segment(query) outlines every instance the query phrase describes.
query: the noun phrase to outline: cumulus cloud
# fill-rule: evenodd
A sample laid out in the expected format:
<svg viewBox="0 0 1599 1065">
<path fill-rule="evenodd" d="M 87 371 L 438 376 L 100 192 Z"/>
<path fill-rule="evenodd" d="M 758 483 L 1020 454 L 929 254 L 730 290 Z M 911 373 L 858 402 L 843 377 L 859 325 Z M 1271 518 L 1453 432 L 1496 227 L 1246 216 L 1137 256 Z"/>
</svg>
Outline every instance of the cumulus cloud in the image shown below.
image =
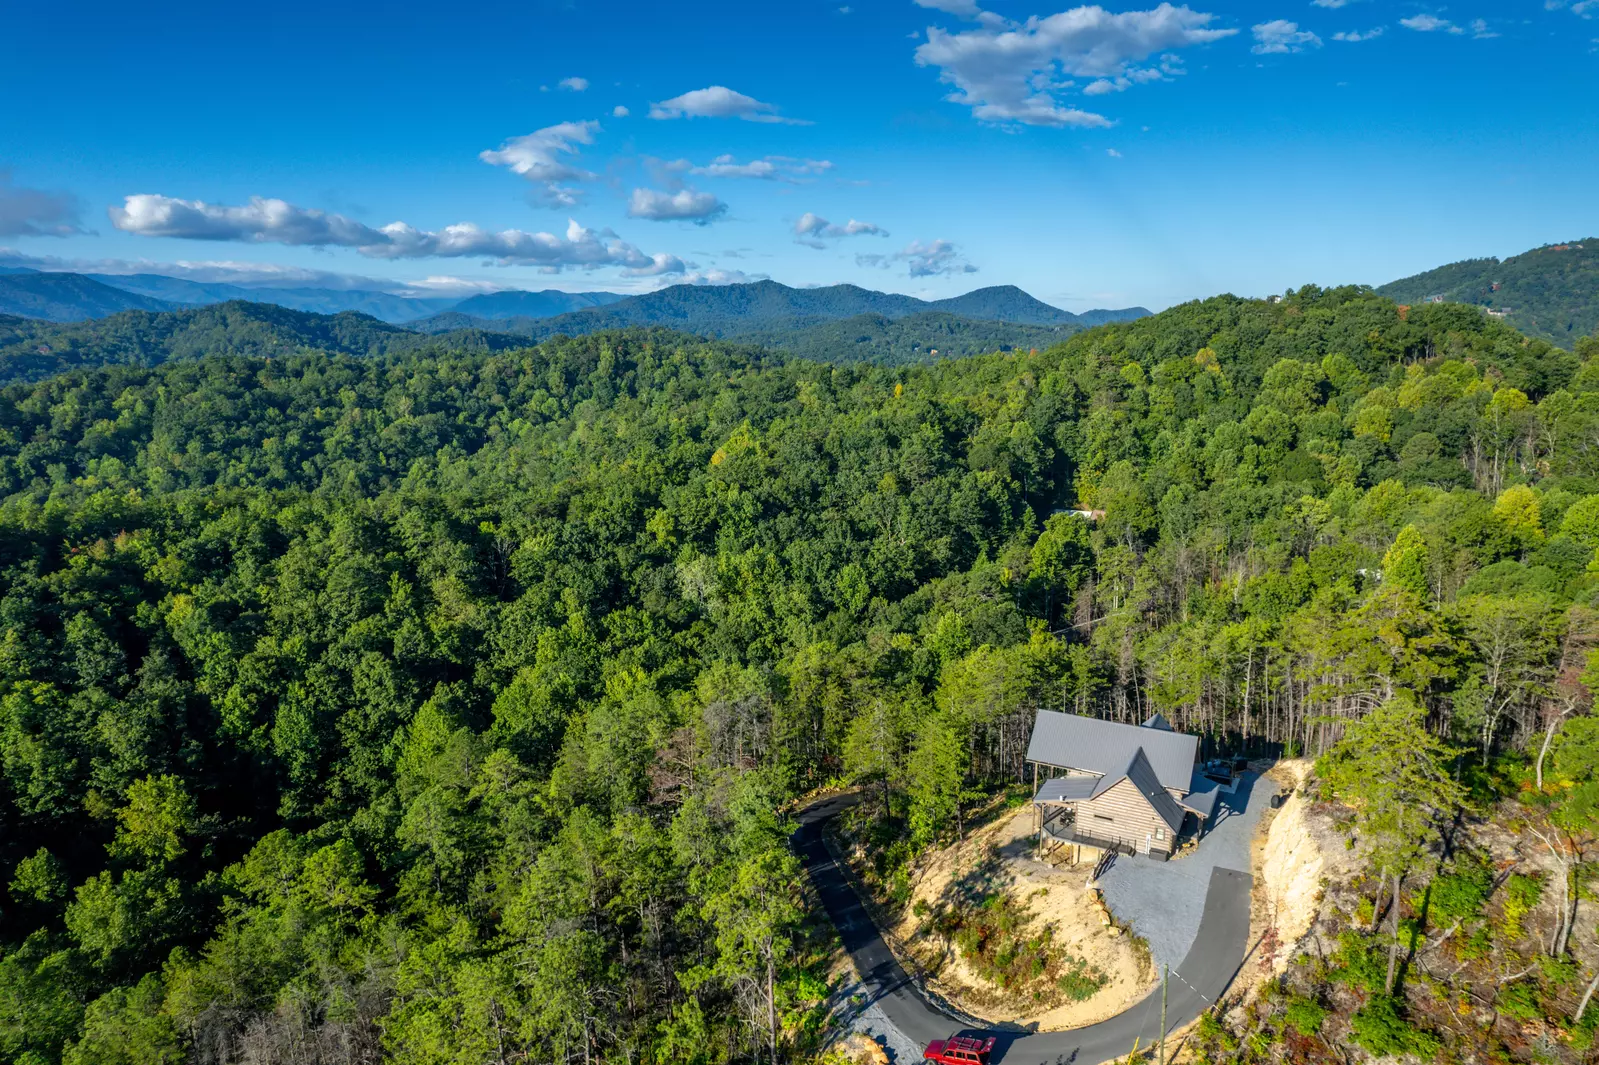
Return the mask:
<svg viewBox="0 0 1599 1065">
<path fill-rule="evenodd" d="M 695 166 L 682 159 L 666 165 L 672 168 L 685 170 L 692 175 L 724 178 L 747 178 L 794 183 L 803 183 L 831 170 L 835 164 L 829 161 L 771 155 L 741 163 L 732 155 L 724 154 L 701 166 Z"/>
<path fill-rule="evenodd" d="M 842 225 L 832 223 L 812 212 L 805 212 L 794 226 L 795 242 L 818 250 L 827 247 L 825 240 L 861 235 L 888 236 L 887 231 L 874 224 L 853 219 Z"/>
<path fill-rule="evenodd" d="M 559 88 L 566 91 L 577 92 L 582 92 L 587 90 L 589 86 L 588 80 L 584 78 L 575 76 L 561 79 L 558 83 Z"/>
<path fill-rule="evenodd" d="M 126 196 L 123 207 L 112 206 L 107 212 L 117 229 L 143 236 L 319 247 L 348 247 L 369 258 L 388 260 L 440 257 L 478 257 L 505 265 L 536 265 L 555 272 L 566 267 L 618 266 L 635 269 L 651 266 L 654 260 L 612 234 L 590 230 L 571 219 L 564 235 L 517 230 L 489 231 L 468 222 L 429 232 L 400 221 L 374 228 L 341 215 L 295 206 L 283 200 L 255 197 L 246 205 L 228 206 L 148 194 Z"/>
<path fill-rule="evenodd" d="M 1135 64 L 1154 54 L 1221 39 L 1238 31 L 1210 27 L 1216 16 L 1164 2 L 1152 10 L 1112 13 L 1096 5 L 1082 6 L 1045 17 L 1034 16 L 1017 23 L 983 11 L 961 15 L 981 22 L 980 27 L 958 32 L 929 27 L 926 42 L 915 50 L 917 64 L 938 68 L 940 80 L 955 87 L 945 99 L 970 108 L 978 120 L 1052 127 L 1108 127 L 1112 122 L 1103 116 L 1061 103 L 1060 95 L 1074 87 L 1071 77 L 1087 77 L 1107 82 L 1095 94 L 1113 90 L 1119 77 L 1132 82 Z"/>
<path fill-rule="evenodd" d="M 1107 156 L 1118 159 L 1123 158 L 1122 153 L 1113 148 L 1107 148 L 1106 151 Z"/>
<path fill-rule="evenodd" d="M 507 140 L 498 149 L 481 151 L 478 158 L 489 164 L 506 167 L 540 187 L 536 198 L 544 205 L 553 208 L 571 207 L 581 202 L 581 191 L 563 183 L 594 180 L 596 175 L 573 165 L 563 157 L 577 154 L 580 145 L 591 145 L 595 134 L 602 129 L 597 121 L 566 122 L 543 128 L 529 134 Z"/>
<path fill-rule="evenodd" d="M 1357 43 L 1374 39 L 1383 35 L 1385 27 L 1377 27 L 1367 31 L 1344 31 L 1333 34 L 1333 39 L 1340 42 Z"/>
<path fill-rule="evenodd" d="M 372 247 L 392 243 L 383 232 L 342 215 L 294 206 L 280 199 L 253 197 L 248 204 L 236 206 L 219 205 L 152 194 L 127 195 L 123 205 L 108 207 L 108 215 L 116 229 L 140 235 L 204 240 L 273 243 L 300 246 L 327 246 Z"/>
<path fill-rule="evenodd" d="M 1412 30 L 1420 32 L 1427 32 L 1444 31 L 1448 33 L 1457 35 L 1465 33 L 1465 30 L 1446 19 L 1439 18 L 1433 15 L 1426 13 L 1399 20 L 1400 25 Z"/>
<path fill-rule="evenodd" d="M 942 12 L 966 19 L 975 20 L 982 14 L 974 0 L 915 0 L 917 6 Z"/>
<path fill-rule="evenodd" d="M 1251 51 L 1256 54 L 1280 54 L 1297 53 L 1308 47 L 1321 47 L 1322 39 L 1313 32 L 1300 30 L 1297 23 L 1282 18 L 1253 26 L 1252 32 L 1256 42 Z"/>
<path fill-rule="evenodd" d="M 1352 0 L 1311 0 L 1312 6 L 1335 10 L 1345 7 Z"/>
<path fill-rule="evenodd" d="M 751 274 L 738 270 L 730 270 L 712 267 L 704 270 L 697 270 L 684 276 L 679 283 L 707 286 L 738 284 L 744 284 L 768 279 L 769 275 L 763 274 Z"/>
<path fill-rule="evenodd" d="M 1477 18 L 1471 24 L 1470 29 L 1475 39 L 1488 39 L 1500 37 L 1499 33 L 1490 29 L 1489 25 L 1485 19 Z M 1594 2 L 1594 0 L 1589 0 L 1589 2 Z"/>
<path fill-rule="evenodd" d="M 896 263 L 905 263 L 910 277 L 920 277 L 974 273 L 979 269 L 964 259 L 955 245 L 946 240 L 939 239 L 928 242 L 914 241 L 898 252 L 889 255 L 873 254 L 860 254 L 856 256 L 857 265 L 887 269 Z"/>
<path fill-rule="evenodd" d="M 1135 85 L 1164 80 L 1186 73 L 1178 56 L 1169 54 L 1163 56 L 1158 66 L 1145 68 L 1129 67 L 1125 73 L 1111 78 L 1098 78 L 1083 88 L 1084 95 L 1094 96 L 1125 91 Z"/>
<path fill-rule="evenodd" d="M 690 266 L 677 256 L 665 253 L 658 253 L 650 257 L 649 264 L 624 269 L 623 274 L 630 277 L 657 277 L 683 274 Z"/>
<path fill-rule="evenodd" d="M 626 106 L 618 105 L 612 109 L 612 115 L 619 118 L 628 117 L 630 113 L 629 109 Z"/>
<path fill-rule="evenodd" d="M 777 107 L 722 86 L 714 85 L 703 89 L 694 90 L 658 103 L 652 103 L 649 113 L 650 118 L 660 120 L 700 117 L 715 118 L 734 118 L 755 122 L 797 125 L 808 125 L 808 122 L 779 115 Z"/>
<path fill-rule="evenodd" d="M 658 221 L 684 220 L 704 226 L 726 212 L 727 206 L 713 194 L 685 187 L 672 192 L 665 192 L 644 188 L 635 188 L 630 198 L 627 212 L 630 217 Z"/>
<path fill-rule="evenodd" d="M 81 207 L 77 198 L 70 193 L 31 188 L 14 184 L 9 170 L 0 169 L 0 236 L 66 236 L 84 232 L 79 223 Z"/>
</svg>

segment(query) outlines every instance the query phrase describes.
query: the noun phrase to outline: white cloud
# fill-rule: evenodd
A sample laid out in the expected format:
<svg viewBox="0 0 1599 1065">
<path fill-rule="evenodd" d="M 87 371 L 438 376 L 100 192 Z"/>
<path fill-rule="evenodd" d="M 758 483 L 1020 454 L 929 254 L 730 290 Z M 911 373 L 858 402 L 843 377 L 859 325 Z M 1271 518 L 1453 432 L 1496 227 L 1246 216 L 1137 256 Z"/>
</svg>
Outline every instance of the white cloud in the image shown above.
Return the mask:
<svg viewBox="0 0 1599 1065">
<path fill-rule="evenodd" d="M 478 257 L 505 265 L 536 265 L 555 272 L 566 267 L 648 267 L 654 260 L 610 233 L 597 233 L 570 219 L 565 235 L 517 230 L 490 231 L 466 222 L 433 231 L 422 230 L 401 221 L 374 228 L 341 215 L 298 207 L 282 200 L 255 197 L 246 205 L 228 206 L 148 194 L 126 196 L 124 205 L 107 209 L 117 229 L 143 236 L 316 247 L 349 247 L 369 258 L 388 260 L 439 257 Z"/>
<path fill-rule="evenodd" d="M 829 161 L 771 155 L 741 163 L 734 156 L 725 154 L 715 158 L 705 166 L 691 166 L 685 159 L 666 164 L 669 168 L 682 169 L 693 175 L 726 178 L 748 178 L 798 183 L 830 171 L 835 165 Z"/>
<path fill-rule="evenodd" d="M 66 272 L 114 275 L 152 274 L 206 283 L 231 284 L 261 289 L 314 287 L 323 289 L 373 291 L 408 296 L 467 295 L 507 289 L 504 283 L 439 275 L 410 280 L 367 276 L 320 270 L 275 263 L 232 260 L 208 260 L 94 259 L 31 255 L 0 246 L 0 265 L 23 266 L 47 272 Z"/>
<path fill-rule="evenodd" d="M 592 145 L 594 134 L 602 129 L 597 121 L 566 122 L 540 129 L 530 134 L 508 140 L 497 149 L 480 152 L 478 157 L 486 163 L 507 168 L 542 187 L 537 198 L 545 206 L 560 208 L 575 206 L 581 201 L 581 191 L 562 183 L 594 180 L 596 175 L 573 165 L 561 157 L 578 153 L 580 145 Z"/>
<path fill-rule="evenodd" d="M 462 278 L 451 275 L 431 275 L 425 278 L 403 282 L 402 292 L 406 294 L 454 296 L 504 291 L 507 287 L 501 283 L 472 279 Z"/>
<path fill-rule="evenodd" d="M 84 232 L 79 224 L 80 204 L 76 197 L 67 192 L 36 189 L 13 184 L 9 170 L 0 169 L 0 236 L 67 236 Z"/>
<path fill-rule="evenodd" d="M 825 248 L 824 239 L 836 239 L 858 235 L 889 236 L 888 232 L 877 225 L 852 219 L 842 225 L 832 223 L 812 212 L 807 212 L 798 220 L 793 230 L 796 242 L 817 249 Z"/>
<path fill-rule="evenodd" d="M 1216 40 L 1235 34 L 1237 30 L 1208 28 L 1216 16 L 1164 2 L 1152 10 L 1112 13 L 1096 5 L 1078 7 L 1046 17 L 1033 16 L 1018 24 L 972 7 L 969 16 L 963 3 L 959 13 L 982 22 L 981 27 L 954 33 L 933 27 L 915 53 L 917 64 L 939 68 L 941 81 L 956 87 L 945 99 L 971 108 L 974 116 L 983 121 L 1055 127 L 1105 127 L 1112 124 L 1106 117 L 1063 104 L 1058 95 L 1074 87 L 1069 78 L 1077 76 L 1106 80 L 1112 89 L 1117 78 L 1132 78 L 1133 64 L 1157 53 Z"/>
<path fill-rule="evenodd" d="M 650 258 L 650 262 L 646 265 L 624 269 L 623 274 L 630 277 L 654 277 L 683 274 L 689 266 L 677 256 L 665 253 L 658 253 Z"/>
<path fill-rule="evenodd" d="M 1459 35 L 1465 33 L 1464 29 L 1456 25 L 1449 20 L 1440 18 L 1426 13 L 1399 20 L 1400 25 L 1412 30 L 1423 32 L 1445 31 L 1451 34 Z"/>
<path fill-rule="evenodd" d="M 679 283 L 706 286 L 744 284 L 769 279 L 767 274 L 749 274 L 739 270 L 729 270 L 718 268 L 710 268 L 703 270 L 697 270 L 683 277 Z"/>
<path fill-rule="evenodd" d="M 1312 6 L 1328 9 L 1339 9 L 1345 7 L 1352 0 L 1311 0 Z"/>
<path fill-rule="evenodd" d="M 645 188 L 635 188 L 630 198 L 627 212 L 630 217 L 658 221 L 684 220 L 704 225 L 725 213 L 727 206 L 713 194 L 684 187 L 671 193 Z"/>
<path fill-rule="evenodd" d="M 629 109 L 626 106 L 618 105 L 612 109 L 612 114 L 614 117 L 621 118 L 628 117 L 630 113 Z"/>
<path fill-rule="evenodd" d="M 777 107 L 722 86 L 711 86 L 703 89 L 694 90 L 658 103 L 652 103 L 649 114 L 652 119 L 664 120 L 688 117 L 735 118 L 755 122 L 805 125 L 810 123 L 780 116 Z"/>
<path fill-rule="evenodd" d="M 584 78 L 575 76 L 561 79 L 558 83 L 558 87 L 563 90 L 574 92 L 582 92 L 587 90 L 589 86 L 588 80 Z"/>
<path fill-rule="evenodd" d="M 1093 96 L 1125 91 L 1135 85 L 1164 80 L 1186 73 L 1177 55 L 1163 55 L 1159 66 L 1146 68 L 1129 67 L 1125 73 L 1111 78 L 1099 78 L 1084 87 L 1083 94 Z"/>
<path fill-rule="evenodd" d="M 965 260 L 951 242 L 941 239 L 928 242 L 914 241 L 899 252 L 890 255 L 872 254 L 857 254 L 856 259 L 857 265 L 882 268 L 886 269 L 896 263 L 907 263 L 909 276 L 914 277 L 976 273 L 978 268 Z"/>
<path fill-rule="evenodd" d="M 1477 18 L 1471 24 L 1470 29 L 1475 39 L 1491 39 L 1501 36 L 1498 32 L 1491 30 L 1486 20 L 1481 18 Z"/>
<path fill-rule="evenodd" d="M 294 206 L 280 199 L 253 197 L 248 205 L 234 206 L 217 205 L 150 194 L 125 196 L 125 205 L 108 207 L 108 215 L 116 229 L 140 235 L 191 239 L 285 244 L 299 246 L 376 246 L 390 243 L 383 232 L 341 215 Z"/>
<path fill-rule="evenodd" d="M 1572 4 L 1570 10 L 1584 19 L 1593 17 L 1587 13 L 1599 6 L 1599 0 L 1579 0 L 1579 2 Z"/>
<path fill-rule="evenodd" d="M 978 18 L 981 12 L 974 0 L 914 0 L 919 7 L 940 11 L 963 18 L 974 20 Z"/>
<path fill-rule="evenodd" d="M 1377 27 L 1367 31 L 1344 31 L 1333 34 L 1333 40 L 1348 43 L 1357 43 L 1374 39 L 1383 35 L 1385 27 Z"/>
<path fill-rule="evenodd" d="M 1106 153 L 1109 157 L 1118 159 L 1123 158 L 1123 154 L 1114 148 L 1107 148 Z"/>
<path fill-rule="evenodd" d="M 1320 47 L 1323 40 L 1313 32 L 1300 30 L 1296 22 L 1280 19 L 1252 26 L 1252 32 L 1256 42 L 1252 49 L 1254 54 L 1280 54 L 1297 53 L 1308 47 Z"/>
</svg>

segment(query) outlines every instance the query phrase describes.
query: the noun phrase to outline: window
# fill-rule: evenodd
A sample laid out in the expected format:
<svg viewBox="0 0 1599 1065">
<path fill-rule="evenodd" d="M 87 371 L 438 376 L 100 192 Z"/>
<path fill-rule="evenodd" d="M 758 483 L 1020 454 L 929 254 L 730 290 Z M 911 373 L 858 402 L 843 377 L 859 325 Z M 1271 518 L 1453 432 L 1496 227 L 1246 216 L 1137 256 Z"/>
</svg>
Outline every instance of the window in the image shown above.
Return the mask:
<svg viewBox="0 0 1599 1065">
<path fill-rule="evenodd" d="M 1164 832 L 1164 828 L 1158 826 L 1155 831 L 1155 839 L 1162 840 L 1165 838 Z"/>
<path fill-rule="evenodd" d="M 1115 821 L 1113 817 L 1108 815 L 1096 813 L 1092 815 L 1095 819 L 1109 822 L 1110 821 Z"/>
</svg>

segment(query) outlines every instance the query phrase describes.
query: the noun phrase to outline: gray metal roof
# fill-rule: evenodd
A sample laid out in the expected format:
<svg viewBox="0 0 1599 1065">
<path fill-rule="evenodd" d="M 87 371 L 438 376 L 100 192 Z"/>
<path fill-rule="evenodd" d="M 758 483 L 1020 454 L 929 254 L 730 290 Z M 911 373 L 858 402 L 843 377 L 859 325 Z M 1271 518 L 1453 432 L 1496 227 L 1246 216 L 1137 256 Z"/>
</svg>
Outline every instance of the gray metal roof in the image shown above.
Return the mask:
<svg viewBox="0 0 1599 1065">
<path fill-rule="evenodd" d="M 1142 748 L 1160 786 L 1184 792 L 1189 790 L 1198 742 L 1197 737 L 1155 728 L 1148 728 L 1040 709 L 1037 715 L 1026 758 L 1031 761 L 1053 766 L 1083 770 L 1104 775 L 1122 775 L 1136 751 Z"/>
<path fill-rule="evenodd" d="M 1208 821 L 1214 817 L 1215 809 L 1221 794 L 1219 787 L 1214 787 L 1209 790 L 1203 791 L 1191 792 L 1178 802 L 1182 807 L 1191 811 Z"/>
<path fill-rule="evenodd" d="M 1179 831 L 1184 817 L 1183 808 L 1160 783 L 1143 749 L 1137 748 L 1121 771 L 1097 776 L 1073 776 L 1052 778 L 1041 785 L 1035 797 L 1034 802 L 1081 802 L 1097 798 L 1124 781 L 1140 791 L 1155 811 L 1175 834 Z"/>
<path fill-rule="evenodd" d="M 1169 721 L 1164 715 L 1157 711 L 1148 718 L 1142 723 L 1141 727 L 1157 729 L 1165 731 L 1174 731 Z"/>
<path fill-rule="evenodd" d="M 1044 782 L 1035 797 L 1036 802 L 1067 802 L 1088 800 L 1094 796 L 1096 787 L 1104 777 L 1076 776 L 1053 778 Z"/>
<path fill-rule="evenodd" d="M 1156 812 L 1175 834 L 1180 829 L 1184 815 L 1183 810 L 1160 783 L 1144 751 L 1141 747 L 1132 756 L 1122 776 L 1142 793 Z M 1101 793 L 1118 782 L 1114 781 L 1096 792 Z"/>
</svg>

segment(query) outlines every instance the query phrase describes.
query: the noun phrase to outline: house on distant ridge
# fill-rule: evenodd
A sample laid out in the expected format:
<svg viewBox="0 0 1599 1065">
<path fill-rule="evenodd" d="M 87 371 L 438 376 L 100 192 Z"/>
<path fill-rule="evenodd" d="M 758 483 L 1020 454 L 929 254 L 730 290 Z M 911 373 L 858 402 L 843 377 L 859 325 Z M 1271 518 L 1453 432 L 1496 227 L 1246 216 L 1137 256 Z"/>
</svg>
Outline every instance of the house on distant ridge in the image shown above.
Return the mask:
<svg viewBox="0 0 1599 1065">
<path fill-rule="evenodd" d="M 1214 818 L 1219 791 L 1216 787 L 1195 791 L 1198 737 L 1176 732 L 1159 712 L 1138 726 L 1046 710 L 1039 710 L 1025 759 L 1034 766 L 1034 802 L 1039 846 L 1069 845 L 1074 859 L 1081 858 L 1084 847 L 1096 852 L 1115 850 L 1163 859 L 1171 855 L 1189 813 L 1202 825 Z"/>
</svg>

